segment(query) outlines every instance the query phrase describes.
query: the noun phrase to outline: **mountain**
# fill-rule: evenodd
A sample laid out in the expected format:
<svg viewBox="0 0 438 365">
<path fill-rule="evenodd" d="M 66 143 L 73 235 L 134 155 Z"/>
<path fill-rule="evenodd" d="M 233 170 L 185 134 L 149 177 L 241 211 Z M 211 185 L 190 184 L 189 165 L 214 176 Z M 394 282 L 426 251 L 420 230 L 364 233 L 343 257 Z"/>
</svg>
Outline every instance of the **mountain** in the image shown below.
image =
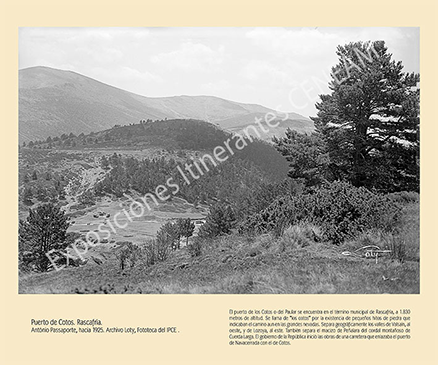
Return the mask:
<svg viewBox="0 0 438 365">
<path fill-rule="evenodd" d="M 210 96 L 144 97 L 106 84 L 74 72 L 42 67 L 33 67 L 19 70 L 19 138 L 20 142 L 45 138 L 71 132 L 76 134 L 93 132 L 110 128 L 115 125 L 127 125 L 145 119 L 159 120 L 167 118 L 186 118 L 201 119 L 216 124 L 224 129 L 236 132 L 255 121 L 255 117 L 264 118 L 267 112 L 276 112 L 260 105 L 239 103 Z M 295 113 L 290 113 L 289 118 L 282 122 L 275 134 L 282 135 L 287 127 L 306 133 L 313 130 L 313 122 L 305 117 Z M 271 138 L 272 132 L 261 137 L 267 139 Z M 279 118 L 284 119 L 285 115 L 281 114 Z"/>
<path fill-rule="evenodd" d="M 310 134 L 315 129 L 312 121 L 296 113 L 287 113 L 288 119 L 283 120 L 287 115 L 279 113 L 278 116 L 278 126 L 274 128 L 270 128 L 263 122 L 264 126 L 268 131 L 264 133 L 259 132 L 259 134 L 255 133 L 252 128 L 246 130 L 250 132 L 249 134 L 255 137 L 259 137 L 265 140 L 271 140 L 273 136 L 284 136 L 286 131 L 288 128 L 303 133 Z M 255 123 L 255 120 L 265 120 L 266 113 L 249 113 L 245 115 L 234 116 L 223 120 L 217 121 L 216 124 L 225 130 L 236 133 L 244 130 Z"/>
</svg>

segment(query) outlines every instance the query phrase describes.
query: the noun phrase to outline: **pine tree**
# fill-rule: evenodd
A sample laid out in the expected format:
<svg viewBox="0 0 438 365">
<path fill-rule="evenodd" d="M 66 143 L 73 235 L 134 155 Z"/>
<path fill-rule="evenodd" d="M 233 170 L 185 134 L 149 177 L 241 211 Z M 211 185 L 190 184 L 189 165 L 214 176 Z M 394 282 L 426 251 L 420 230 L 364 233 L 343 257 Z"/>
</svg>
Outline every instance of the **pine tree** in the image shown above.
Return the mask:
<svg viewBox="0 0 438 365">
<path fill-rule="evenodd" d="M 357 186 L 364 186 L 384 191 L 419 190 L 419 74 L 404 73 L 402 63 L 393 61 L 383 41 L 372 42 L 351 43 L 337 48 L 339 62 L 332 70 L 332 80 L 329 85 L 331 93 L 327 95 L 320 95 L 321 101 L 315 105 L 318 110 L 317 117 L 313 119 L 316 127 L 327 145 L 330 160 L 329 169 L 335 179 L 345 179 Z"/>
<path fill-rule="evenodd" d="M 176 247 L 180 236 L 178 230 L 177 225 L 171 222 L 167 222 L 162 226 L 161 226 L 156 236 L 156 240 L 159 246 L 163 248 L 163 250 L 165 250 Z"/>
<path fill-rule="evenodd" d="M 180 236 L 182 237 L 186 237 L 186 242 L 188 245 L 189 236 L 190 238 L 193 234 L 195 227 L 194 223 L 192 222 L 190 218 L 186 218 L 186 219 L 181 218 L 177 220 L 177 228 Z"/>
<path fill-rule="evenodd" d="M 66 238 L 67 230 L 69 226 L 69 222 L 68 218 L 60 208 L 51 203 L 47 203 L 39 206 L 35 209 L 29 209 L 29 214 L 26 220 L 20 220 L 19 225 L 19 251 L 21 256 L 26 254 L 28 263 L 32 265 L 39 271 L 48 271 L 50 267 L 50 261 L 46 254 L 53 250 L 59 250 L 64 248 L 66 244 Z"/>
<path fill-rule="evenodd" d="M 199 237 L 214 237 L 218 236 L 222 234 L 229 234 L 234 227 L 236 222 L 235 215 L 231 207 L 228 205 L 221 204 L 219 203 L 212 207 L 206 219 L 206 221 L 201 227 L 199 231 Z"/>
<path fill-rule="evenodd" d="M 290 169 L 288 175 L 291 179 L 302 181 L 308 186 L 316 185 L 322 182 L 327 177 L 328 157 L 325 144 L 320 135 L 315 133 L 311 135 L 301 134 L 294 130 L 287 128 L 285 137 L 280 138 L 274 137 L 273 142 L 276 148 L 286 159 L 289 163 Z"/>
</svg>

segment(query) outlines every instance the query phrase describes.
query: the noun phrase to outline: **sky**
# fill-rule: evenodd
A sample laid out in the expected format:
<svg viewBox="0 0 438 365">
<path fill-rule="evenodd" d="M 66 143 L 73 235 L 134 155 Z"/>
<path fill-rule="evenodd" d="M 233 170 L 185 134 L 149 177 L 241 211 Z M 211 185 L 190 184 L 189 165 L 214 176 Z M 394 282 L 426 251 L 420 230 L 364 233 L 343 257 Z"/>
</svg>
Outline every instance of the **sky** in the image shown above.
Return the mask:
<svg viewBox="0 0 438 365">
<path fill-rule="evenodd" d="M 327 85 L 331 68 L 337 63 L 336 47 L 353 41 L 384 40 L 394 59 L 403 63 L 405 72 L 419 72 L 419 28 L 398 27 L 382 28 L 284 28 L 280 27 L 246 28 L 32 28 L 26 27 L 19 30 L 19 69 L 35 66 L 45 66 L 76 72 L 116 87 L 145 96 L 154 97 L 182 95 L 211 95 L 239 102 L 258 104 L 277 110 L 295 112 L 307 116 L 316 116 L 315 102 L 319 101 L 318 95 L 329 92 Z"/>
</svg>

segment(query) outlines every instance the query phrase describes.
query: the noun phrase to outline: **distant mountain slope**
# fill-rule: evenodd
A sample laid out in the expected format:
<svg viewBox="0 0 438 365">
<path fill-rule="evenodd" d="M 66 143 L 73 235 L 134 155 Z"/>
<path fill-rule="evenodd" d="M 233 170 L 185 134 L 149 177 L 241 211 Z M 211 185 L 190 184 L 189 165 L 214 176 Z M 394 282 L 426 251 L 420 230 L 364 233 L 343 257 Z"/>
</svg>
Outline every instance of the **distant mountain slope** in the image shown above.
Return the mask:
<svg viewBox="0 0 438 365">
<path fill-rule="evenodd" d="M 239 103 L 211 96 L 180 96 L 155 98 L 145 97 L 125 91 L 71 71 L 66 71 L 43 67 L 33 67 L 19 71 L 19 124 L 20 142 L 44 138 L 65 133 L 87 133 L 107 129 L 117 124 L 122 125 L 137 123 L 142 119 L 188 118 L 201 119 L 217 124 L 223 128 L 233 131 L 253 121 L 255 116 L 263 116 L 272 110 L 259 105 Z M 307 132 L 313 129 L 313 122 L 306 118 L 291 112 L 290 119 L 283 123 L 301 132 Z M 280 127 L 279 132 L 283 133 Z"/>
<path fill-rule="evenodd" d="M 286 178 L 289 168 L 286 159 L 278 153 L 272 144 L 259 140 L 246 138 L 246 146 L 240 150 L 235 146 L 235 142 L 230 133 L 210 123 L 204 121 L 188 119 L 170 119 L 161 121 L 140 123 L 112 128 L 98 132 L 93 132 L 87 135 L 71 136 L 63 135 L 48 139 L 48 142 L 32 142 L 27 145 L 35 150 L 42 149 L 83 151 L 110 151 L 127 150 L 140 151 L 155 148 L 161 149 L 163 153 L 167 151 L 172 158 L 188 159 L 190 155 L 187 151 L 194 152 L 200 156 L 207 152 L 213 155 L 213 150 L 218 146 L 224 146 L 227 139 L 234 141 L 229 143 L 236 158 L 249 161 L 269 178 L 278 181 Z"/>
<path fill-rule="evenodd" d="M 282 120 L 287 116 L 280 112 L 277 119 L 270 123 L 276 125 L 273 123 L 279 123 L 278 127 L 272 128 L 266 125 L 265 120 L 266 113 L 250 113 L 246 115 L 235 116 L 216 122 L 216 124 L 225 130 L 236 133 L 245 129 L 249 131 L 251 135 L 266 140 L 270 140 L 274 136 L 284 136 L 285 132 L 288 128 L 303 133 L 310 134 L 314 129 L 313 123 L 306 118 L 295 113 L 288 113 L 288 119 Z M 255 120 L 261 120 L 263 125 L 268 132 L 261 132 L 258 136 L 251 128 L 247 129 L 250 125 L 255 125 Z"/>
</svg>

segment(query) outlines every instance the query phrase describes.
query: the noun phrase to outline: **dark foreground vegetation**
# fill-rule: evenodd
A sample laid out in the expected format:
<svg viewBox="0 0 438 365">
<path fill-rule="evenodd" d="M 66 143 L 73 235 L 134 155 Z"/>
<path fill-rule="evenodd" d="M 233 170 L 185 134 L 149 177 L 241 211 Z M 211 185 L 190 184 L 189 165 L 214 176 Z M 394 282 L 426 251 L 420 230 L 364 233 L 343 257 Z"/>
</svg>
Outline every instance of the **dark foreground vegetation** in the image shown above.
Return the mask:
<svg viewBox="0 0 438 365">
<path fill-rule="evenodd" d="M 137 246 L 128 241 L 100 244 L 90 249 L 84 259 L 68 260 L 60 254 L 57 262 L 68 266 L 59 272 L 52 269 L 43 252 L 64 249 L 81 234 L 68 232 L 69 217 L 57 207 L 57 195 L 42 206 L 25 190 L 40 178 L 27 172 L 22 198 L 31 207 L 30 214 L 20 222 L 20 292 L 52 293 L 419 293 L 419 90 L 417 86 L 419 75 L 402 73 L 402 64 L 392 60 L 383 42 L 349 44 L 338 48 L 339 64 L 332 69 L 337 78 L 330 83 L 331 94 L 321 96 L 313 135 L 302 135 L 290 130 L 283 137 L 274 139 L 272 145 L 256 141 L 226 162 L 212 169 L 193 184 L 186 184 L 175 172 L 176 166 L 214 148 L 230 136 L 210 125 L 197 121 L 141 121 L 138 126 L 119 127 L 98 134 L 92 143 L 103 148 L 133 144 L 142 148 L 158 146 L 172 152 L 160 158 L 137 158 L 116 153 L 99 159 L 101 178 L 78 195 L 83 204 L 91 206 L 105 197 L 120 201 L 126 195 L 152 193 L 157 185 L 172 177 L 180 187 L 178 196 L 195 205 L 209 205 L 209 213 L 196 235 L 190 221 L 166 222 L 153 238 Z M 70 140 L 69 149 L 88 144 L 86 136 L 67 136 L 59 141 Z M 60 174 L 55 174 L 54 192 L 61 196 L 64 187 Z M 56 149 L 52 140 L 35 144 L 42 148 Z M 287 179 L 284 166 L 289 165 Z M 363 61 L 363 53 L 370 57 Z"/>
</svg>

